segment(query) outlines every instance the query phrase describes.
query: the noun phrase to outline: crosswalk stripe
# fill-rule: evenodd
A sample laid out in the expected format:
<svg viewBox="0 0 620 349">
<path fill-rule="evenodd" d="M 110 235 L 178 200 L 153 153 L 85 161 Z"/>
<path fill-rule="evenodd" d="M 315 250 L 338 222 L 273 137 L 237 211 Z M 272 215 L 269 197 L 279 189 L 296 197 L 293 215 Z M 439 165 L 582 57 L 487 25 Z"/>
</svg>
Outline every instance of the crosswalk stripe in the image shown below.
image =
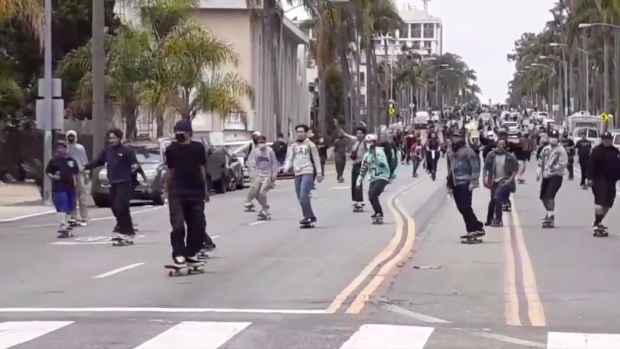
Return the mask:
<svg viewBox="0 0 620 349">
<path fill-rule="evenodd" d="M 172 348 L 179 349 L 217 349 L 238 333 L 242 331 L 249 326 L 252 322 L 182 322 L 135 348 L 136 349 L 168 349 Z"/>
<path fill-rule="evenodd" d="M 7 349 L 13 346 L 27 342 L 59 329 L 73 323 L 73 321 L 18 321 L 14 322 L 4 322 L 0 323 L 0 349 Z"/>
<path fill-rule="evenodd" d="M 430 327 L 408 326 L 386 325 L 365 324 L 361 326 L 339 349 L 375 349 L 379 348 L 390 349 L 423 349 L 435 328 Z"/>
<path fill-rule="evenodd" d="M 549 332 L 547 340 L 547 349 L 616 349 L 620 348 L 620 334 L 597 334 L 575 333 L 553 332 Z"/>
</svg>

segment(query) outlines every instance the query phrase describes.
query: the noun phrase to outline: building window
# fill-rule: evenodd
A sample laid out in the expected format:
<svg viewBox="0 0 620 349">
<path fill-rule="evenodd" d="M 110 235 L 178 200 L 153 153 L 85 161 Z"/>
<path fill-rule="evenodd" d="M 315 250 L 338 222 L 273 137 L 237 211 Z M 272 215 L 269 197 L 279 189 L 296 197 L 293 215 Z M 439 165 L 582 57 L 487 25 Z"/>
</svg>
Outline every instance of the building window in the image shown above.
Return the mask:
<svg viewBox="0 0 620 349">
<path fill-rule="evenodd" d="M 413 24 L 411 24 L 411 33 L 410 37 L 413 38 L 421 38 L 422 36 L 422 31 L 421 24 L 417 23 Z"/>
<path fill-rule="evenodd" d="M 359 98 L 359 102 L 361 107 L 365 107 L 366 105 L 366 96 L 364 94 L 360 94 Z"/>
<path fill-rule="evenodd" d="M 365 76 L 365 72 L 360 72 L 359 75 L 359 80 L 360 86 L 365 86 L 365 82 L 366 80 Z"/>
<path fill-rule="evenodd" d="M 421 49 L 421 42 L 419 41 L 413 41 L 412 49 L 417 50 Z"/>
<path fill-rule="evenodd" d="M 435 24 L 424 24 L 424 38 L 434 38 L 434 28 Z"/>
<path fill-rule="evenodd" d="M 408 38 L 409 36 L 409 25 L 407 24 L 403 24 L 400 29 L 399 34 L 399 38 Z"/>
<path fill-rule="evenodd" d="M 431 41 L 424 41 L 424 49 L 431 49 Z"/>
<path fill-rule="evenodd" d="M 248 118 L 245 112 L 238 110 L 234 110 L 229 113 L 225 118 L 224 123 L 224 130 L 245 130 L 246 128 L 245 120 Z"/>
</svg>

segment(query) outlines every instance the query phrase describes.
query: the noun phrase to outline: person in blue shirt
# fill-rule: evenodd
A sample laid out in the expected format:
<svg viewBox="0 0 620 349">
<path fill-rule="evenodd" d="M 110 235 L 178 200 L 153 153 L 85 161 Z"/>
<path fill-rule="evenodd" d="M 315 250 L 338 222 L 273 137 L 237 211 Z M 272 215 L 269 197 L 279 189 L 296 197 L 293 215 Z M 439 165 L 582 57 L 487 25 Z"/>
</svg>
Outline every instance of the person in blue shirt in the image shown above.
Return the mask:
<svg viewBox="0 0 620 349">
<path fill-rule="evenodd" d="M 134 151 L 124 146 L 122 142 L 123 132 L 119 129 L 113 129 L 108 132 L 108 137 L 109 145 L 91 162 L 85 165 L 85 170 L 89 170 L 95 168 L 107 165 L 107 177 L 110 187 L 111 204 L 112 211 L 116 219 L 116 225 L 114 232 L 119 234 L 115 237 L 115 241 L 127 243 L 132 243 L 135 233 L 130 210 L 130 201 L 133 195 L 134 185 L 133 185 L 136 180 L 136 173 L 138 173 L 146 180 L 145 176 L 138 162 Z"/>
<path fill-rule="evenodd" d="M 364 156 L 361 164 L 360 173 L 356 182 L 356 186 L 360 187 L 367 173 L 370 173 L 368 195 L 369 201 L 375 213 L 370 217 L 381 221 L 384 215 L 381 205 L 379 201 L 379 197 L 383 192 L 391 177 L 391 169 L 386 154 L 382 147 L 378 146 L 377 134 L 368 134 L 365 139 L 368 149 Z"/>
<path fill-rule="evenodd" d="M 61 220 L 60 227 L 58 231 L 58 238 L 65 238 L 70 236 L 69 231 L 68 224 L 71 214 L 76 209 L 76 183 L 79 172 L 78 164 L 75 159 L 69 157 L 67 144 L 63 141 L 57 141 L 56 154 L 48 163 L 45 170 L 46 175 L 52 180 L 52 200 Z"/>
</svg>

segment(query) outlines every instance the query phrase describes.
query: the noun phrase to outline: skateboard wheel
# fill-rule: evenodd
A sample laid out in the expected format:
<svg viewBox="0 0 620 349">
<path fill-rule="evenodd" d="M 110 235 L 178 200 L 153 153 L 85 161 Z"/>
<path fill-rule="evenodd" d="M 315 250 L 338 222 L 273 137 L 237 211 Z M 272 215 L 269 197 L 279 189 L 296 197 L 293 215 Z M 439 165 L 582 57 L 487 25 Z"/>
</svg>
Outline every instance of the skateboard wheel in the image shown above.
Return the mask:
<svg viewBox="0 0 620 349">
<path fill-rule="evenodd" d="M 173 276 L 173 272 L 171 271 L 169 271 L 168 274 L 169 277 L 172 277 Z"/>
</svg>

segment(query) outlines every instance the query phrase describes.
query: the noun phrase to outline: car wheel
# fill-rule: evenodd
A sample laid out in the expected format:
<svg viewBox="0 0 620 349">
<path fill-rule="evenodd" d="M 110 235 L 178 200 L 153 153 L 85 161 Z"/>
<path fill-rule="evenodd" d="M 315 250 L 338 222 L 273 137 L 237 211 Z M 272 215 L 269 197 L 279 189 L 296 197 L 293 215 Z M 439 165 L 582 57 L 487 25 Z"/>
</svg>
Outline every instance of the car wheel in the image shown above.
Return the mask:
<svg viewBox="0 0 620 349">
<path fill-rule="evenodd" d="M 108 207 L 109 205 L 110 204 L 108 199 L 103 197 L 93 197 L 94 204 L 98 207 Z"/>
<path fill-rule="evenodd" d="M 244 179 L 242 175 L 241 178 L 237 181 L 236 185 L 236 189 L 240 190 L 244 189 Z"/>
<path fill-rule="evenodd" d="M 231 179 L 227 181 L 227 190 L 230 191 L 235 191 L 237 189 L 236 182 L 232 179 Z"/>
<path fill-rule="evenodd" d="M 164 199 L 161 195 L 157 197 L 153 200 L 153 204 L 157 206 L 159 206 L 164 205 L 165 201 L 164 203 Z"/>
</svg>

